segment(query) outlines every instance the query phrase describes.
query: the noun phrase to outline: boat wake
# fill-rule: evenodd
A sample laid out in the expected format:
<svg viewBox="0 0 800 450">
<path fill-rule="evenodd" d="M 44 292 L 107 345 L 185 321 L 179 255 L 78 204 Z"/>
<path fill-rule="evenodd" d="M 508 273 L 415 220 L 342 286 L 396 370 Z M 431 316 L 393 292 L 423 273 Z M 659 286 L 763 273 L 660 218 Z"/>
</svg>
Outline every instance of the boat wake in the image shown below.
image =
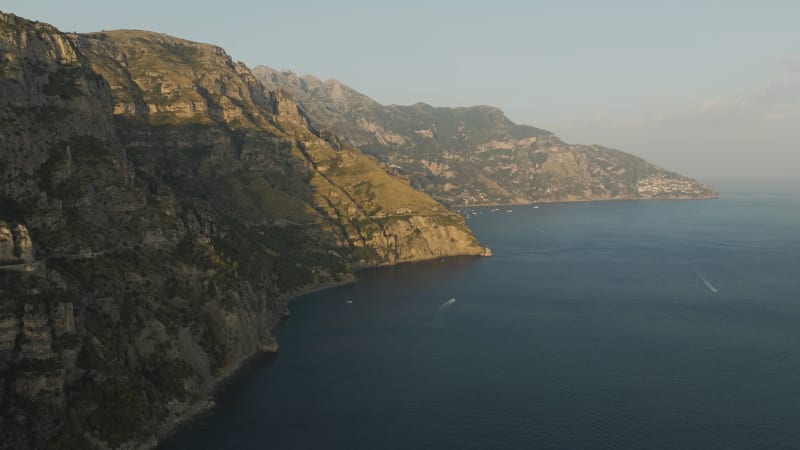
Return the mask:
<svg viewBox="0 0 800 450">
<path fill-rule="evenodd" d="M 695 269 L 693 269 L 693 270 L 698 277 L 709 290 L 714 293 L 718 293 L 718 289 L 713 285 L 711 283 L 702 273 Z"/>
</svg>

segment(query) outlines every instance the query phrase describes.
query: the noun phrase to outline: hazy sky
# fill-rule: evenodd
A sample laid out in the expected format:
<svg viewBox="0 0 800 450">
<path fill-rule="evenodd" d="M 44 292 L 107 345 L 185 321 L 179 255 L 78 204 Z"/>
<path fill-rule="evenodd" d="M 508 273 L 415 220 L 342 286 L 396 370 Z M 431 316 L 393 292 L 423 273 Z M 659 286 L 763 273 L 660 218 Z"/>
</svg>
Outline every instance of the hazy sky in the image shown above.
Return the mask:
<svg viewBox="0 0 800 450">
<path fill-rule="evenodd" d="M 67 32 L 125 28 L 147 29 L 222 46 L 232 57 L 253 67 L 260 64 L 337 79 L 383 103 L 409 104 L 421 101 L 438 106 L 487 104 L 499 106 L 515 121 L 548 129 L 570 143 L 597 143 L 634 153 L 669 169 L 708 180 L 747 178 L 800 180 L 800 1 L 502 1 L 368 1 L 346 0 L 221 1 L 147 0 L 119 2 L 111 0 L 2 0 L 1 10 L 52 24 Z"/>
</svg>

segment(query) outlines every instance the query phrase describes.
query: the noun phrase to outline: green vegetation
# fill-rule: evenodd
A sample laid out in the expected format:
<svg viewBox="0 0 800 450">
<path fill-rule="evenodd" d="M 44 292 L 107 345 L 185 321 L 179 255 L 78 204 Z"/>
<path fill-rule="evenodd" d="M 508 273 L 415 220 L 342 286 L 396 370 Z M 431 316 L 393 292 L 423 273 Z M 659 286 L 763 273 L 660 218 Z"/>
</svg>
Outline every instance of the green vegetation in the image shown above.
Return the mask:
<svg viewBox="0 0 800 450">
<path fill-rule="evenodd" d="M 97 385 L 87 386 L 84 392 L 98 407 L 88 415 L 86 422 L 87 429 L 95 432 L 113 448 L 134 437 L 144 435 L 152 424 L 152 418 L 151 403 L 145 395 L 149 387 L 140 380 L 120 377 L 119 376 Z"/>
<path fill-rule="evenodd" d="M 366 246 L 360 246 L 354 248 L 353 253 L 356 260 L 361 261 L 368 263 L 375 261 L 380 261 L 380 257 L 374 248 Z"/>
<path fill-rule="evenodd" d="M 10 198 L 4 197 L 0 197 L 0 220 L 15 221 L 20 221 L 24 220 L 25 211 L 31 209 Z"/>
<path fill-rule="evenodd" d="M 86 71 L 82 68 L 78 66 L 62 66 L 56 71 L 48 74 L 48 83 L 44 87 L 44 94 L 51 96 L 57 96 L 65 100 L 84 95 L 76 81 L 87 75 Z"/>
<path fill-rule="evenodd" d="M 188 400 L 188 394 L 183 385 L 184 380 L 192 377 L 194 373 L 190 366 L 184 361 L 175 359 L 169 360 L 162 357 L 156 357 L 153 361 L 147 364 L 152 367 L 145 369 L 144 374 L 147 379 L 152 382 L 155 387 L 158 391 L 168 393 L 174 395 L 183 400 Z"/>
</svg>

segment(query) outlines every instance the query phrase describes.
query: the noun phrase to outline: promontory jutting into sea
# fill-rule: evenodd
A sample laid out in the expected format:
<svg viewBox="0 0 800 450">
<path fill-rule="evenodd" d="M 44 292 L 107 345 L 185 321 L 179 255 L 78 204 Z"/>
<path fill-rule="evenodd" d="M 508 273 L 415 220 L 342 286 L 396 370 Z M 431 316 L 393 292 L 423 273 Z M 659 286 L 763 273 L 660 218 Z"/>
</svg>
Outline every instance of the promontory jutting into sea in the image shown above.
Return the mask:
<svg viewBox="0 0 800 450">
<path fill-rule="evenodd" d="M 221 47 L 148 31 L 64 32 L 52 25 L 0 11 L 0 448 L 250 449 L 375 448 L 788 448 L 800 441 L 797 373 L 800 365 L 797 330 L 800 209 L 796 184 L 709 184 L 660 167 L 632 154 L 599 145 L 568 144 L 551 132 L 511 121 L 499 107 L 386 106 L 338 81 L 237 62 Z"/>
</svg>

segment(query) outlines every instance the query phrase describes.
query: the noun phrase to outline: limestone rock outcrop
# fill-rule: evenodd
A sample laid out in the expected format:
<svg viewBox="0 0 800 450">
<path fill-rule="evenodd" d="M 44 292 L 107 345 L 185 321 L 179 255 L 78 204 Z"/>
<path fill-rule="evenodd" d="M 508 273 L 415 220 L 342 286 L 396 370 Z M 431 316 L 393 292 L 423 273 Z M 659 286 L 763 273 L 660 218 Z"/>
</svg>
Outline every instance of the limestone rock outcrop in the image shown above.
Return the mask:
<svg viewBox="0 0 800 450">
<path fill-rule="evenodd" d="M 15 224 L 11 225 L 7 222 L 0 220 L 0 264 L 26 264 L 34 261 L 34 247 L 27 228 L 24 224 Z"/>
</svg>

